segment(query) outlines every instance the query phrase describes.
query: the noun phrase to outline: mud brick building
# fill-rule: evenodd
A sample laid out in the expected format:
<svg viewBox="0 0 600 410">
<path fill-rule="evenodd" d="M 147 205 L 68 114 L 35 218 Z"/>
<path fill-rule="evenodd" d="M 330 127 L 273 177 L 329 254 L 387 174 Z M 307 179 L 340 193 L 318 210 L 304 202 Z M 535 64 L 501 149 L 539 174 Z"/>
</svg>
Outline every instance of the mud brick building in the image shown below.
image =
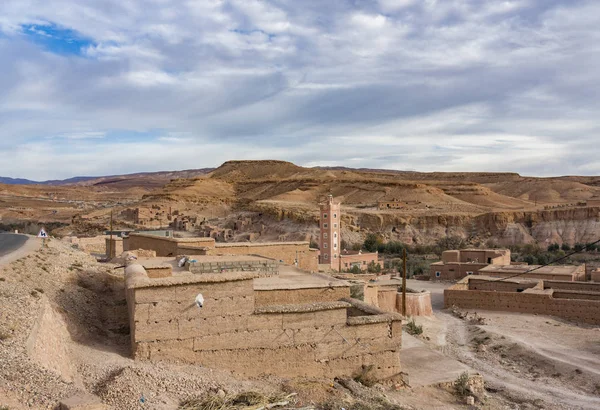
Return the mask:
<svg viewBox="0 0 600 410">
<path fill-rule="evenodd" d="M 464 250 L 451 250 L 442 252 L 442 261 L 434 263 L 430 265 L 430 275 L 432 280 L 454 280 L 461 279 L 469 275 L 477 274 L 479 270 L 490 265 L 510 265 L 511 261 L 510 249 L 466 249 Z"/>
<path fill-rule="evenodd" d="M 318 275 L 308 275 L 296 270 L 271 277 L 257 278 L 256 272 L 231 272 L 215 274 L 195 274 L 191 272 L 173 272 L 172 276 L 152 279 L 141 264 L 132 264 L 126 268 L 126 290 L 131 332 L 132 355 L 139 360 L 163 360 L 196 363 L 206 367 L 226 369 L 244 376 L 275 375 L 283 377 L 351 377 L 368 368 L 377 379 L 392 379 L 401 372 L 399 353 L 401 345 L 402 324 L 401 315 L 382 311 L 350 297 L 349 283 Z M 201 309 L 195 302 L 198 293 L 203 295 L 204 303 Z"/>
</svg>

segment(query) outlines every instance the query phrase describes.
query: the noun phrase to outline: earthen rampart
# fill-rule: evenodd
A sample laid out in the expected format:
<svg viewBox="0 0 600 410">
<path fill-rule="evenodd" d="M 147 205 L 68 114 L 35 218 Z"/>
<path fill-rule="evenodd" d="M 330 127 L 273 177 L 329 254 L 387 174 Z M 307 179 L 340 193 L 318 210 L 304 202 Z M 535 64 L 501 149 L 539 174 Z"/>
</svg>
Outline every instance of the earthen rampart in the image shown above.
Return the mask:
<svg viewBox="0 0 600 410">
<path fill-rule="evenodd" d="M 141 360 L 177 360 L 199 364 L 207 367 L 227 369 L 245 376 L 272 374 L 284 377 L 348 377 L 360 372 L 363 366 L 372 366 L 374 376 L 380 379 L 393 377 L 400 372 L 399 351 L 401 343 L 402 324 L 400 316 L 369 307 L 353 299 L 319 302 L 308 302 L 303 297 L 284 304 L 257 306 L 253 283 L 256 273 L 242 272 L 196 275 L 190 274 L 150 280 L 140 264 L 126 268 L 126 291 L 130 319 L 132 350 L 135 358 Z M 194 301 L 199 293 L 203 294 L 204 302 L 202 309 Z"/>
</svg>

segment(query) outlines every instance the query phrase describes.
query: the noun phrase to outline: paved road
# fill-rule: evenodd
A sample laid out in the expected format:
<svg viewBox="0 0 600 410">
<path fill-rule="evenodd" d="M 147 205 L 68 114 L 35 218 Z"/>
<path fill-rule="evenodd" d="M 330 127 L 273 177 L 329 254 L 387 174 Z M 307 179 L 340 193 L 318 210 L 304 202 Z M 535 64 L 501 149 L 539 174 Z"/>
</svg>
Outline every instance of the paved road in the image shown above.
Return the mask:
<svg viewBox="0 0 600 410">
<path fill-rule="evenodd" d="M 0 233 L 0 256 L 6 255 L 18 249 L 24 245 L 28 238 L 27 236 L 23 235 L 7 233 Z"/>
</svg>

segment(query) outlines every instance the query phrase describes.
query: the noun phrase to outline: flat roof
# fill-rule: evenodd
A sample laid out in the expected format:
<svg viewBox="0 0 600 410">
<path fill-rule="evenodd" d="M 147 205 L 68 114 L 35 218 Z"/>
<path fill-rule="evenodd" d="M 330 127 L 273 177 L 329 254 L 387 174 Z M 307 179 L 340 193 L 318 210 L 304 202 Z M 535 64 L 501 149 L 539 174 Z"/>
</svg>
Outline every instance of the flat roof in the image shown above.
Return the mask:
<svg viewBox="0 0 600 410">
<path fill-rule="evenodd" d="M 479 272 L 488 274 L 492 273 L 513 274 L 525 273 L 530 270 L 535 269 L 531 274 L 548 275 L 560 275 L 571 276 L 579 270 L 581 266 L 571 265 L 547 266 L 539 267 L 543 265 L 490 265 L 479 270 Z"/>
<path fill-rule="evenodd" d="M 275 276 L 258 278 L 254 280 L 254 289 L 259 291 L 264 290 L 288 290 L 314 288 L 326 288 L 349 287 L 350 283 L 344 280 L 337 279 L 328 275 L 316 274 L 311 274 L 291 266 L 281 265 L 279 275 Z"/>
</svg>

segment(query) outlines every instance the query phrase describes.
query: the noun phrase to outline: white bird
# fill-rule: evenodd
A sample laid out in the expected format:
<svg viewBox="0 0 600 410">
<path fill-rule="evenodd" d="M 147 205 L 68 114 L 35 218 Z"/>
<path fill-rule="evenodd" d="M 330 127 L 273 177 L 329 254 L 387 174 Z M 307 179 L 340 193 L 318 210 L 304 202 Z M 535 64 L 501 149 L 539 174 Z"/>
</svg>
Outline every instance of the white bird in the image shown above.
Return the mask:
<svg viewBox="0 0 600 410">
<path fill-rule="evenodd" d="M 204 303 L 204 299 L 202 294 L 198 294 L 196 297 L 195 301 L 196 305 L 200 308 L 202 308 Z"/>
</svg>

